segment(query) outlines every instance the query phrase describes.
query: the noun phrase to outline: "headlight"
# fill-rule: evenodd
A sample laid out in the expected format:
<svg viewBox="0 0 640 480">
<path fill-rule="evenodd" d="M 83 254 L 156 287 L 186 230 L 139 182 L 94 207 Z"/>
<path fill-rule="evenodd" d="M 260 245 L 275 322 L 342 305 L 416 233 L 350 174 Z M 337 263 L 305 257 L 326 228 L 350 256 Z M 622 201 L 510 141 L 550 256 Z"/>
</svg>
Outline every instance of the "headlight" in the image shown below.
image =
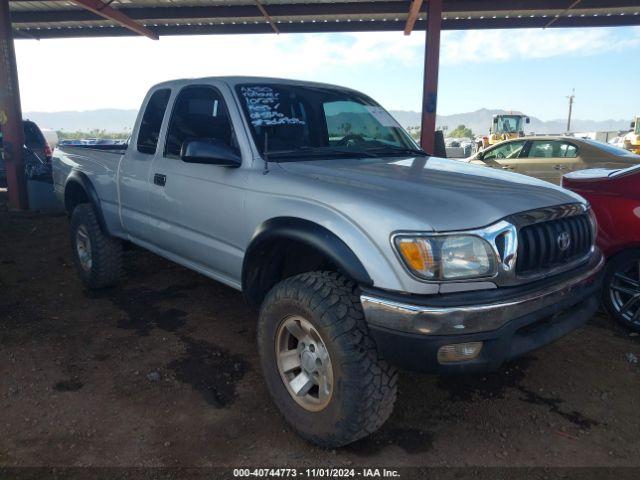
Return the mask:
<svg viewBox="0 0 640 480">
<path fill-rule="evenodd" d="M 490 244 L 478 236 L 470 235 L 445 235 L 441 236 L 399 236 L 394 239 L 395 246 L 407 268 L 418 277 L 429 280 L 456 280 L 473 278 L 490 277 L 496 273 L 497 265 L 496 257 Z"/>
</svg>

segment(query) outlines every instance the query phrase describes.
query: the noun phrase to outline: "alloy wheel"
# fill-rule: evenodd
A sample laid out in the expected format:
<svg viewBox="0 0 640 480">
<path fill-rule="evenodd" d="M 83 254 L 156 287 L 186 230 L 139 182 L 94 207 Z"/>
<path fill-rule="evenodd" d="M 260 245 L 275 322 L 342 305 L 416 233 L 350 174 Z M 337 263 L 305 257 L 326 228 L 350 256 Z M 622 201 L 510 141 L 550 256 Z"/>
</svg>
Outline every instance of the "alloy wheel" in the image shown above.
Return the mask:
<svg viewBox="0 0 640 480">
<path fill-rule="evenodd" d="M 92 252 L 91 243 L 87 228 L 83 225 L 80 225 L 77 230 L 76 235 L 76 249 L 80 265 L 82 269 L 88 272 L 91 270 L 92 264 Z"/>
<path fill-rule="evenodd" d="M 320 411 L 328 405 L 332 396 L 334 383 L 333 376 L 333 370 L 330 357 L 324 341 L 314 326 L 307 320 L 299 316 L 291 316 L 282 321 L 276 334 L 276 352 L 277 366 L 283 382 L 292 398 L 305 409 L 311 411 Z"/>
<path fill-rule="evenodd" d="M 610 283 L 609 292 L 611 303 L 620 317 L 624 318 L 628 322 L 635 325 L 640 325 L 640 261 L 636 261 L 615 272 Z"/>
</svg>

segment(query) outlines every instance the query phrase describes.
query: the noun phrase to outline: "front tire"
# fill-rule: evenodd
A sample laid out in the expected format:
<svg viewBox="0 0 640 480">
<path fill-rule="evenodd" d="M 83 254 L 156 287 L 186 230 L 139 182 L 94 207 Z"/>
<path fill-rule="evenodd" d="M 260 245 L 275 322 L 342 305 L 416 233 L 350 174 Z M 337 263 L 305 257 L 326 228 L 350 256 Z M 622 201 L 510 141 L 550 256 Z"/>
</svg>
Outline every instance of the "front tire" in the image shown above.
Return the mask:
<svg viewBox="0 0 640 480">
<path fill-rule="evenodd" d="M 122 268 L 122 242 L 118 239 L 110 236 L 101 230 L 93 205 L 87 203 L 77 205 L 71 215 L 70 233 L 73 259 L 78 273 L 85 285 L 91 289 L 99 289 L 117 284 L 121 276 Z"/>
<path fill-rule="evenodd" d="M 267 385 L 276 404 L 289 424 L 305 439 L 320 446 L 329 448 L 343 446 L 366 436 L 380 428 L 392 412 L 397 393 L 395 369 L 379 358 L 375 344 L 369 333 L 353 282 L 334 272 L 309 272 L 289 278 L 276 285 L 268 294 L 261 308 L 258 330 L 258 341 L 262 367 Z"/>
<path fill-rule="evenodd" d="M 613 257 L 608 263 L 604 279 L 603 302 L 608 312 L 614 319 L 627 328 L 640 333 L 640 250 L 631 250 Z"/>
</svg>

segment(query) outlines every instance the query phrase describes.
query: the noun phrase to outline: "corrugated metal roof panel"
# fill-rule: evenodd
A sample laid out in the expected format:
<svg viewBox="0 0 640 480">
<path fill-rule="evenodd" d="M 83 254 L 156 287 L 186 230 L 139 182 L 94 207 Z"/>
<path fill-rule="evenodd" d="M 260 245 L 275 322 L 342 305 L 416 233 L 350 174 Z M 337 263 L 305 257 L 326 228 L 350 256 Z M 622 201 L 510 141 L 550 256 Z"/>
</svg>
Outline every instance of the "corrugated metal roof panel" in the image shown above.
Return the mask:
<svg viewBox="0 0 640 480">
<path fill-rule="evenodd" d="M 640 25 L 640 6 L 637 0 L 583 0 L 574 9 L 567 11 L 567 0 L 443 0 L 443 29 L 450 29 L 544 27 L 551 18 L 559 17 L 553 26 L 597 26 Z M 270 31 L 254 0 L 113 0 L 104 2 L 161 35 L 200 33 L 253 33 Z M 355 31 L 402 30 L 411 3 L 407 0 L 358 0 L 342 1 L 320 0 L 305 1 L 293 0 L 260 0 L 275 23 L 283 25 L 281 32 L 348 31 L 350 23 Z M 134 34 L 122 31 L 120 26 L 87 10 L 70 0 L 10 0 L 14 30 L 41 38 L 52 36 L 89 36 Z M 424 29 L 426 14 L 423 13 L 415 29 Z"/>
</svg>

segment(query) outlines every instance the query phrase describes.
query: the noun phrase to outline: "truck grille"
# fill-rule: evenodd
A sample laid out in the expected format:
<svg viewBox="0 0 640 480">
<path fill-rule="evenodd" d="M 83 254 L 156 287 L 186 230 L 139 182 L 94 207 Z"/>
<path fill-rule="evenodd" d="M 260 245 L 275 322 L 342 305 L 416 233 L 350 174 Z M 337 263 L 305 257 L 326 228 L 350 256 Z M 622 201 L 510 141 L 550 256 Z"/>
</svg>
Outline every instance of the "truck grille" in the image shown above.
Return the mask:
<svg viewBox="0 0 640 480">
<path fill-rule="evenodd" d="M 520 229 L 518 235 L 518 251 L 516 269 L 516 274 L 524 276 L 531 275 L 545 271 L 578 259 L 588 254 L 593 244 L 593 235 L 588 213 L 546 221 L 525 226 Z"/>
</svg>

